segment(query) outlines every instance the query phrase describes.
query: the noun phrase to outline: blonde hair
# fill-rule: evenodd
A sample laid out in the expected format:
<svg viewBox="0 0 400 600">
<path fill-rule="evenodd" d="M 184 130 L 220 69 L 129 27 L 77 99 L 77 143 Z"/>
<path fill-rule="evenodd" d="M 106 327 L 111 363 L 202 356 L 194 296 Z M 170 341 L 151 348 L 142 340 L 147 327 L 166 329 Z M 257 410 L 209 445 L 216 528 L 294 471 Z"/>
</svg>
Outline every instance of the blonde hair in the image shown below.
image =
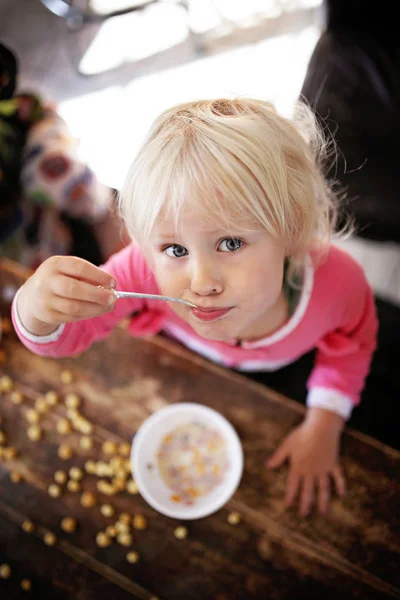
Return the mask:
<svg viewBox="0 0 400 600">
<path fill-rule="evenodd" d="M 132 238 L 140 242 L 148 239 L 155 222 L 167 213 L 175 217 L 177 224 L 183 207 L 193 207 L 214 222 L 218 220 L 232 226 L 238 219 L 263 228 L 286 242 L 287 254 L 300 264 L 311 247 L 326 247 L 336 226 L 337 213 L 335 196 L 323 176 L 321 167 L 325 155 L 326 145 L 312 112 L 306 105 L 299 103 L 291 120 L 279 115 L 271 103 L 259 100 L 243 98 L 233 100 L 223 99 L 194 101 L 172 107 L 157 118 L 129 171 L 119 197 L 120 211 Z"/>
</svg>

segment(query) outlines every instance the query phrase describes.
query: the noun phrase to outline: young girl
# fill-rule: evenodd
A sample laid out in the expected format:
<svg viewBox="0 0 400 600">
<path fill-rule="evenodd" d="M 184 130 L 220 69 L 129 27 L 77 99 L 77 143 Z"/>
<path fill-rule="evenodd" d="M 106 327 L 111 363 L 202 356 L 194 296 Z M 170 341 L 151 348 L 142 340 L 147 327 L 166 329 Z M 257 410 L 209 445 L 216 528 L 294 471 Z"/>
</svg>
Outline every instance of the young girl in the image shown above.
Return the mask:
<svg viewBox="0 0 400 600">
<path fill-rule="evenodd" d="M 248 99 L 230 100 L 221 99 L 192 102 L 169 109 L 157 119 L 130 170 L 120 197 L 120 210 L 134 242 L 110 259 L 101 269 L 78 258 L 55 256 L 45 261 L 19 291 L 13 305 L 14 325 L 22 342 L 35 353 L 57 357 L 80 353 L 95 341 L 105 338 L 123 317 L 134 314 L 129 329 L 134 336 L 163 332 L 216 362 L 243 371 L 277 370 L 317 347 L 316 364 L 308 382 L 307 414 L 303 422 L 287 437 L 266 464 L 271 468 L 279 467 L 286 459 L 290 461 L 286 500 L 289 506 L 299 497 L 301 515 L 307 515 L 316 499 L 321 512 L 327 511 L 333 483 L 339 495 L 345 494 L 345 482 L 339 463 L 339 441 L 345 422 L 359 399 L 375 346 L 377 327 L 373 297 L 362 270 L 350 256 L 330 244 L 336 213 L 333 198 L 314 156 L 321 141 L 311 117 L 304 106 L 293 122 L 282 117 L 266 102 Z M 124 290 L 172 296 L 195 303 L 195 310 L 182 304 L 143 300 L 115 300 L 112 287 Z"/>
</svg>

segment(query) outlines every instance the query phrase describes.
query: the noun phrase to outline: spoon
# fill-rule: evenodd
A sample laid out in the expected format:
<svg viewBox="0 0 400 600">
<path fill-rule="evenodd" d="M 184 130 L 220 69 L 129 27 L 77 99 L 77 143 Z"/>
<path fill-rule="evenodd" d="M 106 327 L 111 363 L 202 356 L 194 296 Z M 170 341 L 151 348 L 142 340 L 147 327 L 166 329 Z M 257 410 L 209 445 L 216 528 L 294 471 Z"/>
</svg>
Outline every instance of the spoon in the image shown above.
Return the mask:
<svg viewBox="0 0 400 600">
<path fill-rule="evenodd" d="M 154 300 L 161 300 L 180 303 L 188 306 L 192 308 L 197 308 L 197 306 L 191 302 L 176 298 L 172 297 L 159 295 L 142 293 L 113 290 L 112 290 L 116 298 L 116 299 L 129 298 L 142 298 Z"/>
</svg>

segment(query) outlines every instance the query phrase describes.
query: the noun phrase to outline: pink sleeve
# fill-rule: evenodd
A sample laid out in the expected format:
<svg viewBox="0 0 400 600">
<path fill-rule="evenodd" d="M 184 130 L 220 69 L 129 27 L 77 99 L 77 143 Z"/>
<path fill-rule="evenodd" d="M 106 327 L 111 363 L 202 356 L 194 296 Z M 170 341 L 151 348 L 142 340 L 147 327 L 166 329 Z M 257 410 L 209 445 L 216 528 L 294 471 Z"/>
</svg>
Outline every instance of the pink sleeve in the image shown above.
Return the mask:
<svg viewBox="0 0 400 600">
<path fill-rule="evenodd" d="M 372 291 L 361 268 L 354 263 L 348 272 L 342 292 L 345 299 L 343 303 L 342 320 L 339 326 L 324 336 L 317 345 L 317 353 L 315 366 L 308 381 L 309 395 L 307 403 L 311 405 L 328 407 L 329 391 L 333 397 L 336 393 L 338 401 L 348 399 L 350 407 L 358 404 L 376 345 L 378 325 L 374 300 Z M 320 396 L 324 396 L 323 403 L 319 404 Z"/>
<path fill-rule="evenodd" d="M 33 352 L 44 356 L 57 357 L 69 356 L 78 354 L 91 346 L 93 342 L 101 340 L 108 336 L 120 320 L 129 315 L 141 311 L 144 303 L 142 299 L 122 299 L 117 301 L 114 310 L 110 313 L 95 318 L 63 325 L 52 334 L 44 337 L 33 336 L 26 331 L 23 331 L 16 311 L 16 303 L 14 298 L 12 309 L 12 318 L 15 329 L 22 343 Z M 155 281 L 139 249 L 131 244 L 118 253 L 112 256 L 101 268 L 114 276 L 117 282 L 117 289 L 157 293 Z"/>
</svg>

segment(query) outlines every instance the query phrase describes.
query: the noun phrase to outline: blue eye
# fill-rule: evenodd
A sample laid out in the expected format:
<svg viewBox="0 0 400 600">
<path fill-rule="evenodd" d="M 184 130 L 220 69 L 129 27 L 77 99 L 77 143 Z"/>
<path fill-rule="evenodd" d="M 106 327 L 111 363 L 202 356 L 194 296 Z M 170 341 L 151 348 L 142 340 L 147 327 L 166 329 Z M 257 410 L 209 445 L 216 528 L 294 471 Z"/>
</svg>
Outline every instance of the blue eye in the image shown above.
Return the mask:
<svg viewBox="0 0 400 600">
<path fill-rule="evenodd" d="M 188 253 L 187 249 L 184 247 L 180 245 L 175 244 L 165 248 L 164 251 L 167 255 L 168 256 L 172 258 L 180 258 L 187 255 Z"/>
<path fill-rule="evenodd" d="M 219 249 L 223 252 L 233 252 L 238 250 L 243 246 L 243 242 L 240 239 L 236 238 L 227 238 L 223 240 L 222 240 L 219 245 Z"/>
</svg>

